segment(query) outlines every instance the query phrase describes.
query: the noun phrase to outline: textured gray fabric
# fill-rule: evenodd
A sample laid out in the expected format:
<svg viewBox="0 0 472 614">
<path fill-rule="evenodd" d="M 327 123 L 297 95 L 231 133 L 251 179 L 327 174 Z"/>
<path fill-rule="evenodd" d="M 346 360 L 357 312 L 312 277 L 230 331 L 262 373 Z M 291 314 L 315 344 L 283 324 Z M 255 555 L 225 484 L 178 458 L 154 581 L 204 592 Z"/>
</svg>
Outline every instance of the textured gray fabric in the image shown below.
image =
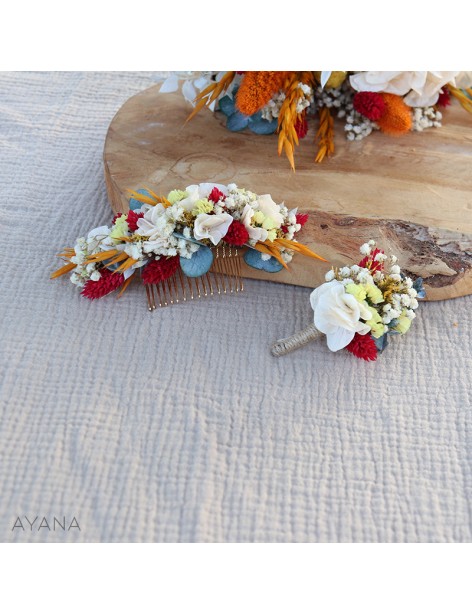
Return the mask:
<svg viewBox="0 0 472 614">
<path fill-rule="evenodd" d="M 319 343 L 277 360 L 270 355 L 268 343 L 310 323 L 309 290 L 249 280 L 246 294 L 173 307 L 149 314 L 141 288 L 132 286 L 118 303 L 113 297 L 90 303 L 65 279 L 48 281 L 49 274 L 59 264 L 54 254 L 87 230 L 110 220 L 102 170 L 102 150 L 107 127 L 117 109 L 129 96 L 154 83 L 155 75 L 124 73 L 94 74 L 5 74 L 0 75 L 1 316 L 0 540 L 9 541 L 225 541 L 462 542 L 471 540 L 472 444 L 471 387 L 471 298 L 424 305 L 409 335 L 393 344 L 376 364 L 364 364 L 343 351 L 335 355 Z M 76 518 L 82 531 L 36 530 L 42 516 Z M 39 517 L 33 531 L 11 530 L 17 516 Z"/>
</svg>

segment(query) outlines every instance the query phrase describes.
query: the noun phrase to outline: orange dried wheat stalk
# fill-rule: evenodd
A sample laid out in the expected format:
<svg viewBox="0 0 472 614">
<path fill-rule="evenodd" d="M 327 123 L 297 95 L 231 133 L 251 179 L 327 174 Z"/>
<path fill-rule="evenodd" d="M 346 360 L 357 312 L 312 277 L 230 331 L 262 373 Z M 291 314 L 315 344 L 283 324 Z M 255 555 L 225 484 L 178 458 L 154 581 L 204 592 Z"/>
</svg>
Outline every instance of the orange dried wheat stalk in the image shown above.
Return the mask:
<svg viewBox="0 0 472 614">
<path fill-rule="evenodd" d="M 326 156 L 329 157 L 333 154 L 335 149 L 334 144 L 334 122 L 328 107 L 322 107 L 319 111 L 319 118 L 320 122 L 316 137 L 318 144 L 318 151 L 315 160 L 316 163 L 321 163 Z"/>
<path fill-rule="evenodd" d="M 302 114 L 297 112 L 297 102 L 303 97 L 303 93 L 299 86 L 300 83 L 305 84 L 314 84 L 314 77 L 313 72 L 305 71 L 301 72 L 294 72 L 288 73 L 283 89 L 285 93 L 286 97 L 282 104 L 279 115 L 278 122 L 278 154 L 281 155 L 283 149 L 284 150 L 292 169 L 295 170 L 294 155 L 294 146 L 299 144 L 298 137 L 295 128 L 295 123 L 301 118 Z"/>
</svg>

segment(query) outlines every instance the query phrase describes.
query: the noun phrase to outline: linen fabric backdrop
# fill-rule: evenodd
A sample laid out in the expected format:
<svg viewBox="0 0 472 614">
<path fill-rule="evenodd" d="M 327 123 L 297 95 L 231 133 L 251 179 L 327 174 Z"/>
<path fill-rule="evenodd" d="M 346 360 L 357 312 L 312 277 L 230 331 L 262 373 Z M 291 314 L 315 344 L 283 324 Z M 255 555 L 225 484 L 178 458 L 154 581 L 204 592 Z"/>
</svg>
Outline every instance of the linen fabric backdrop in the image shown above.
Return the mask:
<svg viewBox="0 0 472 614">
<path fill-rule="evenodd" d="M 103 177 L 102 154 L 106 130 L 114 114 L 128 97 L 157 82 L 158 73 L 4 73 L 0 75 L 1 292 L 0 297 L 1 396 L 0 459 L 0 537 L 1 541 L 266 542 L 468 542 L 472 536 L 471 297 L 422 305 L 409 335 L 394 342 L 375 364 L 367 364 L 342 351 L 333 355 L 322 342 L 277 360 L 269 354 L 269 343 L 310 323 L 309 289 L 248 280 L 244 295 L 201 300 L 148 313 L 142 288 L 133 284 L 118 302 L 112 297 L 89 303 L 66 278 L 50 281 L 49 274 L 61 264 L 54 255 L 89 230 L 112 220 Z M 65 518 L 67 527 L 74 517 L 81 529 L 53 530 L 53 518 Z M 24 517 L 37 518 L 31 530 Z M 19 516 L 26 530 L 13 527 Z M 51 528 L 38 528 L 44 516 Z"/>
</svg>

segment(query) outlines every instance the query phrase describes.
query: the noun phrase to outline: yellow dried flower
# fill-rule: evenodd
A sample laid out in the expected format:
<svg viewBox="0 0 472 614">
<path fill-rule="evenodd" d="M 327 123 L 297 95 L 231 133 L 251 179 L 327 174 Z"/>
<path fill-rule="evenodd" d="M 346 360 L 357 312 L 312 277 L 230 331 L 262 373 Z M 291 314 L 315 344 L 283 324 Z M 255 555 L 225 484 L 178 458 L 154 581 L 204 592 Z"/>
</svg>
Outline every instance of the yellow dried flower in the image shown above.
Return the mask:
<svg viewBox="0 0 472 614">
<path fill-rule="evenodd" d="M 409 329 L 411 325 L 412 320 L 408 318 L 405 314 L 406 314 L 406 310 L 405 309 L 402 311 L 402 315 L 398 318 L 398 322 L 394 329 L 402 334 L 405 334 Z"/>
<path fill-rule="evenodd" d="M 369 284 L 365 286 L 365 289 L 367 297 L 372 303 L 376 304 L 381 303 L 384 299 L 384 297 L 380 289 L 374 284 Z"/>
<path fill-rule="evenodd" d="M 345 290 L 348 293 L 352 295 L 360 302 L 364 301 L 366 298 L 366 291 L 364 287 L 358 284 L 353 283 L 349 283 L 351 284 L 346 285 Z"/>
<path fill-rule="evenodd" d="M 176 190 L 173 190 L 168 194 L 167 199 L 170 203 L 172 205 L 188 196 L 187 192 L 185 191 L 174 189 Z"/>
<path fill-rule="evenodd" d="M 196 201 L 193 209 L 191 213 L 195 216 L 205 213 L 210 213 L 213 209 L 214 208 L 214 204 L 210 202 L 207 198 L 203 198 Z"/>
</svg>

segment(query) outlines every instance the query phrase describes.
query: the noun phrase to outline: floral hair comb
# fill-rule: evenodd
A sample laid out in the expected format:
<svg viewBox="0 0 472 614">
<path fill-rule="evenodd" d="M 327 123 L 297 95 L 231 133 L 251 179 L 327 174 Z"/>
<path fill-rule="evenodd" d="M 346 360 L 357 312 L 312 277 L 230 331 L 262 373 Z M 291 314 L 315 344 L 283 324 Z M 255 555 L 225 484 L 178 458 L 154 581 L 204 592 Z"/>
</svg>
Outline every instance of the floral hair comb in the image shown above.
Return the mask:
<svg viewBox="0 0 472 614">
<path fill-rule="evenodd" d="M 326 261 L 294 238 L 306 222 L 308 217 L 273 201 L 269 194 L 259 195 L 231 184 L 227 186 L 211 183 L 187 186 L 185 190 L 173 190 L 165 197 L 159 196 L 148 188 L 130 192 L 129 212 L 114 217 L 111 227 L 103 226 L 94 229 L 85 237 L 78 238 L 73 248 L 65 248 L 59 255 L 67 263 L 52 274 L 52 279 L 71 272 L 70 281 L 81 288 L 82 295 L 93 300 L 117 290 L 121 296 L 133 278 L 140 278 L 145 286 L 149 310 L 201 296 L 242 291 L 240 250 L 244 250 L 244 260 L 250 267 L 274 273 L 286 268 L 295 253 Z"/>
<path fill-rule="evenodd" d="M 426 297 L 421 277 L 414 281 L 402 274 L 396 256 L 387 257 L 384 252 L 375 247 L 376 243 L 372 240 L 361 246 L 360 250 L 363 257 L 359 264 L 331 269 L 325 276 L 326 282 L 315 289 L 310 296 L 310 302 L 314 312 L 314 323 L 302 330 L 287 338 L 279 340 L 272 345 L 271 351 L 274 356 L 281 356 L 325 335 L 329 349 L 335 352 L 344 348 L 359 358 L 369 361 L 376 360 L 378 353 L 383 351 L 388 343 L 388 338 L 393 335 L 403 335 L 408 331 L 415 316 L 419 298 Z"/>
</svg>

